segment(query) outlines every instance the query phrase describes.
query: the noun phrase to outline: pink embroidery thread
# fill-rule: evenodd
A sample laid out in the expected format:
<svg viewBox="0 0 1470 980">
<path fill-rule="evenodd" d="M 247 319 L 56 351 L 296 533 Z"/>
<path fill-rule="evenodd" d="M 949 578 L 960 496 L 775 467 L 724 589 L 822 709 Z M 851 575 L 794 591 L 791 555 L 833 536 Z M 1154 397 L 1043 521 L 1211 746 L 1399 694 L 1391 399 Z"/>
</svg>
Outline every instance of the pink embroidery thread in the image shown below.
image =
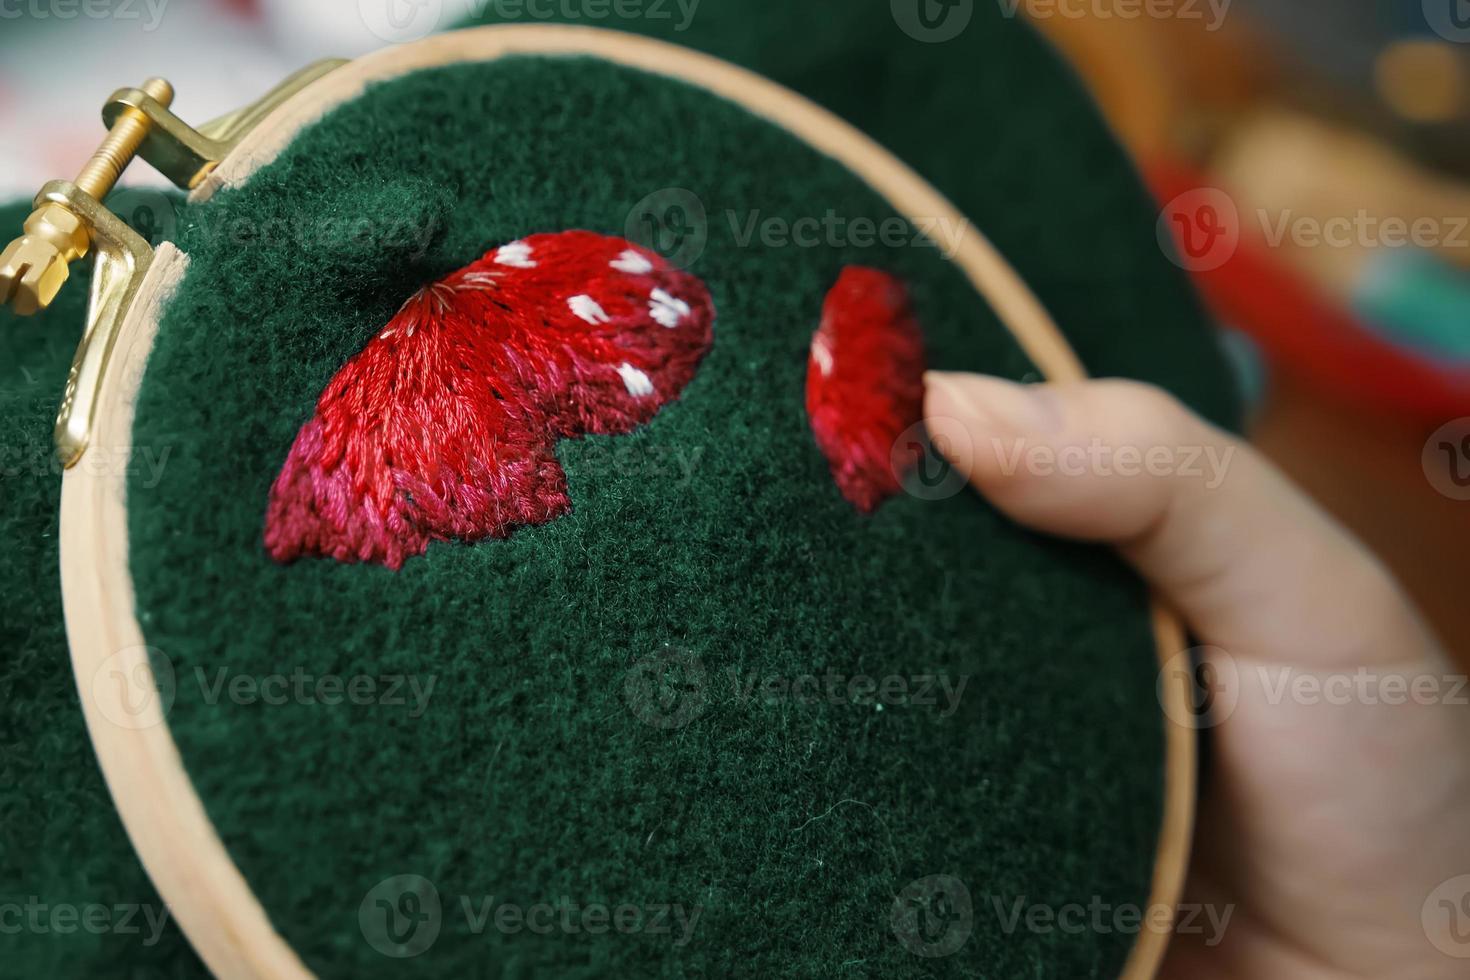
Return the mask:
<svg viewBox="0 0 1470 980">
<path fill-rule="evenodd" d="M 811 345 L 807 376 L 806 405 L 815 439 L 844 498 L 861 512 L 872 513 L 884 500 L 900 491 L 901 483 L 892 461 L 896 442 L 905 431 L 922 420 L 925 362 L 922 337 L 903 284 L 892 276 L 870 268 L 847 267 L 825 300 L 821 323 Z"/>
<path fill-rule="evenodd" d="M 313 555 L 400 568 L 407 557 L 425 552 L 429 540 L 506 538 L 517 526 L 543 524 L 571 510 L 564 474 L 553 452 L 557 441 L 587 434 L 624 434 L 647 422 L 682 391 L 712 343 L 713 304 L 703 282 L 624 240 L 581 231 L 532 236 L 491 251 L 478 261 L 415 293 L 381 331 L 331 379 L 298 435 L 271 490 L 265 525 L 265 548 L 279 562 Z"/>
</svg>

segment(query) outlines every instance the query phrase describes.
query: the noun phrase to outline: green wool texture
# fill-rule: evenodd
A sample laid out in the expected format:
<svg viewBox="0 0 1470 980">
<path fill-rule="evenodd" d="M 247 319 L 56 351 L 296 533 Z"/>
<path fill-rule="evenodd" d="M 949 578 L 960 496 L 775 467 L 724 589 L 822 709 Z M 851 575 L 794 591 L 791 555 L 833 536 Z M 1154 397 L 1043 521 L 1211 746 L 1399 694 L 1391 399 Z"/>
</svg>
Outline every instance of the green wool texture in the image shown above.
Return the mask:
<svg viewBox="0 0 1470 980">
<path fill-rule="evenodd" d="M 135 447 L 169 459 L 160 482 L 130 481 L 132 564 L 145 634 L 179 682 L 170 723 L 214 823 L 284 937 L 323 975 L 354 977 L 405 969 L 364 939 L 359 905 L 384 879 L 413 874 L 431 882 L 443 909 L 436 942 L 406 969 L 448 975 L 634 975 L 826 973 L 856 962 L 877 976 L 932 967 L 898 942 L 889 924 L 894 900 L 910 881 L 941 873 L 966 882 L 978 906 L 970 941 L 939 970 L 1010 976 L 1063 965 L 1067 976 L 1114 973 L 1134 937 L 1009 934 L 988 901 L 1133 904 L 1146 900 L 1159 825 L 1162 735 L 1144 590 L 1106 553 L 1040 540 L 1010 525 L 972 494 L 894 499 L 869 519 L 840 498 L 803 411 L 808 346 L 827 291 L 849 263 L 888 269 L 909 282 L 934 366 L 1022 377 L 1033 369 L 961 273 L 934 247 L 825 241 L 803 248 L 747 225 L 782 228 L 827 212 L 879 226 L 897 216 L 872 190 L 792 136 L 694 88 L 588 59 L 515 59 L 425 72 L 377 87 L 314 127 L 246 185 L 184 215 L 178 240 L 193 266 L 166 312 L 140 397 Z M 437 544 L 398 573 L 322 560 L 279 566 L 262 551 L 262 516 L 271 481 L 329 377 L 379 331 L 412 289 L 526 234 L 574 228 L 621 234 L 643 199 L 677 187 L 702 201 L 708 241 L 689 267 L 707 281 L 718 313 L 714 347 L 679 401 L 634 435 L 562 442 L 574 513 L 499 542 Z M 477 920 L 486 905 L 559 903 L 700 909 L 693 935 L 511 932 Z M 681 724 L 653 724 L 631 700 L 629 678 L 669 650 L 696 700 Z M 319 678 L 366 679 L 381 699 L 328 705 L 314 686 Z M 275 704 L 251 691 L 300 672 L 309 685 Z M 891 678 L 904 692 L 888 705 L 862 687 Z M 780 690 L 810 676 L 822 681 L 815 699 Z"/>
<path fill-rule="evenodd" d="M 793 137 L 697 89 L 589 59 L 516 59 L 428 71 L 382 85 L 326 116 L 244 186 L 197 207 L 149 210 L 192 261 L 165 318 L 141 391 L 128 500 L 139 618 L 159 668 L 176 680 L 169 723 L 211 819 L 280 933 L 320 976 L 1116 976 L 1136 935 L 1027 929 L 1016 909 L 1145 903 L 1161 817 L 1163 740 L 1145 590 L 1110 554 L 1025 533 L 969 492 L 899 496 L 864 518 L 842 500 L 811 437 L 803 405 L 807 349 L 825 294 L 847 263 L 884 268 L 909 282 L 933 367 L 1035 379 L 1035 370 L 957 268 L 915 234 L 885 245 L 850 231 L 896 217 L 879 195 Z M 421 285 L 525 234 L 580 228 L 638 238 L 670 202 L 685 208 L 678 255 L 709 285 L 718 312 L 713 349 L 680 399 L 633 435 L 561 443 L 574 512 L 501 541 L 436 544 L 398 572 L 321 560 L 275 565 L 260 541 L 268 488 L 326 382 Z M 809 95 L 863 127 L 937 184 L 1021 269 L 1093 372 L 1153 380 L 1225 424 L 1236 410 L 1223 362 L 1185 279 L 1158 250 L 1148 198 L 1076 84 L 1025 27 L 980 4 L 962 35 L 939 45 L 911 40 L 884 5 L 704 2 L 686 31 L 648 17 L 620 24 L 739 61 Z M 55 571 L 58 476 L 45 450 L 85 296 L 74 283 L 56 308 L 29 322 L 0 313 L 3 480 L 6 663 L 0 667 L 0 902 L 161 906 L 130 850 L 89 750 L 66 654 Z M 140 933 L 0 932 L 0 976 L 197 974 L 203 970 L 171 923 L 154 937 L 139 911 Z M 972 899 L 964 945 L 944 957 L 922 957 L 893 930 L 895 900 L 930 875 L 963 884 Z M 399 913 L 438 907 L 400 947 L 384 929 L 380 898 Z M 553 906 L 555 927 L 543 935 L 503 910 Z M 596 929 L 598 907 L 639 909 L 637 927 Z M 806 248 L 782 232 L 814 217 L 830 230 Z M 17 228 L 26 208 L 0 211 Z"/>
<path fill-rule="evenodd" d="M 100 773 L 86 729 L 66 645 L 58 571 L 58 515 L 61 468 L 53 453 L 52 428 L 85 313 L 89 272 L 82 262 L 50 310 L 26 320 L 0 309 L 0 555 L 0 855 L 0 977 L 10 980 L 108 975 L 128 977 L 195 977 L 205 972 L 153 888 L 131 848 Z M 1 238 L 19 229 L 31 209 L 29 202 L 0 206 Z"/>
</svg>

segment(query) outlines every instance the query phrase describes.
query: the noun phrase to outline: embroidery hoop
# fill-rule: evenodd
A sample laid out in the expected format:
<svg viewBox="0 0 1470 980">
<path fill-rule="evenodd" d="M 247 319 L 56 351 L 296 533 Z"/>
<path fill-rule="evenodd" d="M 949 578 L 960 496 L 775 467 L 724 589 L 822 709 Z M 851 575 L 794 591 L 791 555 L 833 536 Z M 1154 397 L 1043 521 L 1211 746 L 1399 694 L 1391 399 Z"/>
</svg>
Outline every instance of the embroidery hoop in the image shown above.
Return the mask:
<svg viewBox="0 0 1470 980">
<path fill-rule="evenodd" d="M 308 978 L 312 973 L 274 927 L 208 818 L 170 733 L 139 622 L 128 558 L 125 468 L 87 466 L 84 461 L 63 476 L 60 525 L 60 562 L 65 619 L 72 661 L 90 737 L 124 826 L 154 884 L 206 965 L 221 978 Z M 905 216 L 934 216 L 968 229 L 953 258 L 1047 380 L 1066 381 L 1085 379 L 1084 369 L 1048 313 L 1003 256 L 946 199 L 889 152 L 835 115 L 764 77 L 692 50 L 613 31 L 578 26 L 508 25 L 446 33 L 360 58 L 312 82 L 266 116 L 192 192 L 191 204 L 206 201 L 222 188 L 238 185 L 280 153 L 301 129 L 363 92 L 367 85 L 427 68 L 518 55 L 589 56 L 690 84 L 747 109 L 844 165 Z M 123 317 L 97 397 L 91 447 L 105 447 L 110 460 L 130 455 L 136 399 L 163 308 L 188 267 L 188 256 L 167 242 L 159 248 Z M 1192 835 L 1197 782 L 1196 731 L 1174 720 L 1189 717 L 1189 678 L 1168 670 L 1160 685 L 1166 741 L 1165 804 L 1149 904 L 1173 910 L 1182 893 Z M 1129 980 L 1155 977 L 1169 940 L 1168 929 L 1142 930 L 1121 975 Z M 1184 629 L 1175 616 L 1156 600 L 1152 620 L 1161 667 L 1186 648 Z M 142 708 L 129 700 L 142 694 Z"/>
</svg>

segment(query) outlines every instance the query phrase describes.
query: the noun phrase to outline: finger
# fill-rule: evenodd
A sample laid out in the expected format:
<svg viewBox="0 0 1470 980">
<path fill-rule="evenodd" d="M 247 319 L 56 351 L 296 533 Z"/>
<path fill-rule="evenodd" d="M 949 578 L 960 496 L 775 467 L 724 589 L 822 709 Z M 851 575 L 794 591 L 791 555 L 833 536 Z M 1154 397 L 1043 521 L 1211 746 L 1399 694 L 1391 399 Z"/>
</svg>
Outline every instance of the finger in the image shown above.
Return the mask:
<svg viewBox="0 0 1470 980">
<path fill-rule="evenodd" d="M 1113 544 L 1183 615 L 1201 641 L 1243 655 L 1325 665 L 1387 663 L 1420 658 L 1432 643 L 1411 607 L 1381 563 L 1248 446 L 1199 419 L 1161 390 L 1133 382 L 1111 381 L 1025 386 L 986 376 L 932 372 L 927 377 L 926 420 L 936 446 L 1000 509 L 1025 526 L 1061 536 Z"/>
</svg>

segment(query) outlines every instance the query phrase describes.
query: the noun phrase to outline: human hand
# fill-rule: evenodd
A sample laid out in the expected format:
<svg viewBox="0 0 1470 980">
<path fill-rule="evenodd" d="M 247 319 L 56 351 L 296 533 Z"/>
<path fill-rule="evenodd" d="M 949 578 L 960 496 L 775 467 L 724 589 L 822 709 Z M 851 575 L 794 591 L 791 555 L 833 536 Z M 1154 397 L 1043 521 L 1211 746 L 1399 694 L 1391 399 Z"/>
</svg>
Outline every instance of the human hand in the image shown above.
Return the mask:
<svg viewBox="0 0 1470 980">
<path fill-rule="evenodd" d="M 1470 870 L 1470 716 L 1463 679 L 1384 566 L 1252 449 L 1194 416 L 1161 390 L 1120 380 L 1026 387 L 986 376 L 934 373 L 927 377 L 926 418 L 951 460 L 994 505 L 1023 525 L 1058 536 L 1112 544 L 1181 615 L 1218 678 L 1234 685 L 1239 698 L 1212 720 L 1210 777 L 1204 789 L 1186 902 L 1234 909 L 1224 936 L 1176 935 L 1163 973 L 1167 977 L 1325 980 L 1344 977 L 1461 978 L 1469 972 L 1470 890 L 1441 887 Z"/>
</svg>

